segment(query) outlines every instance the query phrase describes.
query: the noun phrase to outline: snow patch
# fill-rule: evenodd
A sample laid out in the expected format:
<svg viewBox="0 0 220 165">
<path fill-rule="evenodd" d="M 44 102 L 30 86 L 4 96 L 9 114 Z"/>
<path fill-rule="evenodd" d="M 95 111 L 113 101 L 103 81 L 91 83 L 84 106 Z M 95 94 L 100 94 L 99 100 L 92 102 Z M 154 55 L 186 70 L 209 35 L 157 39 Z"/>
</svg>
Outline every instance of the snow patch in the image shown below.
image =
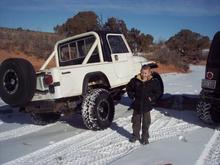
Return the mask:
<svg viewBox="0 0 220 165">
<path fill-rule="evenodd" d="M 196 165 L 219 165 L 220 161 L 220 132 L 219 128 L 217 129 L 216 129 L 213 135 L 203 151 L 199 159 L 197 160 Z"/>
<path fill-rule="evenodd" d="M 31 133 L 36 132 L 49 127 L 55 125 L 55 122 L 54 124 L 50 124 L 45 126 L 29 125 L 28 126 L 20 127 L 19 128 L 8 131 L 7 131 L 0 133 L 0 142 L 5 140 L 9 140 L 10 139 L 15 138 L 26 135 Z"/>
<path fill-rule="evenodd" d="M 182 135 L 181 134 L 178 138 L 180 141 L 187 142 L 186 138 Z"/>
</svg>

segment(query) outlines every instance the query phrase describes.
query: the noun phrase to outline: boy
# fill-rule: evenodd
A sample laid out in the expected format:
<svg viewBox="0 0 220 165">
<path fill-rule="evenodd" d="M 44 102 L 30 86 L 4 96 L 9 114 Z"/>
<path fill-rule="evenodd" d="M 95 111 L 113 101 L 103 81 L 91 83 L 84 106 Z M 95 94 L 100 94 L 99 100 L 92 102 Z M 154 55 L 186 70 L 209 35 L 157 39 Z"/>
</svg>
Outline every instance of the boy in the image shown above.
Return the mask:
<svg viewBox="0 0 220 165">
<path fill-rule="evenodd" d="M 153 107 L 152 106 L 160 96 L 161 92 L 158 80 L 153 78 L 151 74 L 151 67 L 148 65 L 143 65 L 141 69 L 140 74 L 136 75 L 135 77 L 131 79 L 127 86 L 126 90 L 129 98 L 134 99 L 134 101 L 132 105 L 133 110 L 134 108 L 132 119 L 132 126 L 133 132 L 132 136 L 129 141 L 134 142 L 138 140 L 144 145 L 149 143 L 148 138 L 149 138 L 149 134 L 148 130 L 151 122 L 150 110 L 151 111 Z M 140 140 L 140 134 L 141 122 L 142 124 L 142 135 Z"/>
</svg>

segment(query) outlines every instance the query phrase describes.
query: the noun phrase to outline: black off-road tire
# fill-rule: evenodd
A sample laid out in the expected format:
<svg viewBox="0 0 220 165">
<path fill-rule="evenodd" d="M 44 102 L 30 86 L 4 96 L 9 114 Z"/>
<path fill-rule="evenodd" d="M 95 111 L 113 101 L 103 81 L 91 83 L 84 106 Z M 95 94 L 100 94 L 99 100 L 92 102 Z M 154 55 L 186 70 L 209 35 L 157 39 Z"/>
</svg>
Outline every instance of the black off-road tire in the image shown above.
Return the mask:
<svg viewBox="0 0 220 165">
<path fill-rule="evenodd" d="M 163 81 L 160 75 L 158 75 L 160 74 L 156 72 L 152 72 L 152 74 L 153 78 L 157 79 L 159 81 L 161 92 L 161 94 L 158 99 L 159 99 L 163 96 L 164 92 L 164 86 Z"/>
<path fill-rule="evenodd" d="M 108 91 L 104 89 L 93 89 L 91 92 L 86 95 L 83 101 L 82 108 L 82 117 L 85 125 L 88 129 L 95 130 L 100 130 L 108 128 L 111 124 L 114 118 L 114 114 L 115 112 L 113 100 L 110 95 L 109 91 Z"/>
<path fill-rule="evenodd" d="M 4 102 L 12 106 L 24 107 L 32 98 L 35 92 L 36 88 L 36 78 L 35 71 L 31 63 L 24 59 L 16 58 L 6 59 L 1 65 L 0 68 L 0 96 Z"/>
<path fill-rule="evenodd" d="M 60 114 L 59 113 L 55 113 L 51 112 L 52 113 L 31 113 L 31 118 L 34 124 L 39 125 L 46 125 L 48 124 L 53 123 L 59 120 L 60 116 Z"/>
<path fill-rule="evenodd" d="M 208 124 L 212 124 L 214 123 L 211 116 L 211 104 L 209 103 L 204 102 L 206 101 L 200 101 L 197 105 L 196 109 L 197 113 L 197 115 L 199 118 L 200 119 L 205 123 Z"/>
<path fill-rule="evenodd" d="M 220 112 L 218 112 L 212 104 L 207 102 L 203 100 L 201 100 L 197 105 L 196 109 L 198 117 L 205 123 L 208 124 L 213 124 L 220 123 Z"/>
</svg>

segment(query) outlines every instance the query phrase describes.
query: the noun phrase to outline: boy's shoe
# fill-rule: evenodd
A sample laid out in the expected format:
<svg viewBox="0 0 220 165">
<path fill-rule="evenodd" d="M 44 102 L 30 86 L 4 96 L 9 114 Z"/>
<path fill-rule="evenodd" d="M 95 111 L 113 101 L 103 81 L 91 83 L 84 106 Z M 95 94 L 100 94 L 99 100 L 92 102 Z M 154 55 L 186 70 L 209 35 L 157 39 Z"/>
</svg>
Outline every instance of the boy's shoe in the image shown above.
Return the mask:
<svg viewBox="0 0 220 165">
<path fill-rule="evenodd" d="M 146 145 L 150 143 L 149 142 L 148 139 L 141 139 L 141 143 L 142 145 Z"/>
<path fill-rule="evenodd" d="M 139 141 L 139 138 L 133 135 L 129 140 L 129 142 L 135 143 L 138 139 Z"/>
</svg>

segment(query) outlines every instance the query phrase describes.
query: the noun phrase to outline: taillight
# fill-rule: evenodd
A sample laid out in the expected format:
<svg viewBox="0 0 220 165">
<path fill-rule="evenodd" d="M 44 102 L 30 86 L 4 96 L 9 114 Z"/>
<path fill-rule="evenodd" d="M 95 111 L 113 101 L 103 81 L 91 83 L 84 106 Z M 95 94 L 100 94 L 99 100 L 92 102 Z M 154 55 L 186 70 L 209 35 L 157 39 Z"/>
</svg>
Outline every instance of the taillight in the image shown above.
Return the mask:
<svg viewBox="0 0 220 165">
<path fill-rule="evenodd" d="M 210 80 L 213 79 L 214 75 L 212 72 L 207 72 L 206 74 L 206 78 Z"/>
<path fill-rule="evenodd" d="M 45 75 L 44 78 L 44 83 L 47 85 L 51 85 L 53 83 L 53 79 L 52 75 Z"/>
</svg>

